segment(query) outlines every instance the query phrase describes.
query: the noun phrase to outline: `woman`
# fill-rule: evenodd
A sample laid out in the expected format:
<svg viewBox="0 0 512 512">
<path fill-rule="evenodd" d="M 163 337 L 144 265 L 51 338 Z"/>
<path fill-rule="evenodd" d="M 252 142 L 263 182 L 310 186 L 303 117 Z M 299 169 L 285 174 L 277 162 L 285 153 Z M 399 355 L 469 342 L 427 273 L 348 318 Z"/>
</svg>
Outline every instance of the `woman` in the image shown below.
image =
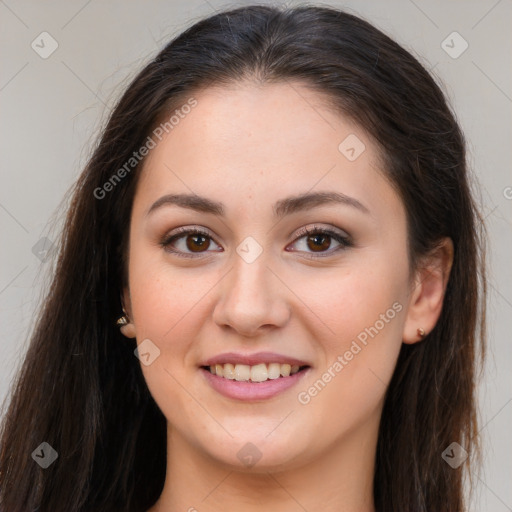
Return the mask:
<svg viewBox="0 0 512 512">
<path fill-rule="evenodd" d="M 218 14 L 197 23 L 166 46 L 133 80 L 111 115 L 95 151 L 74 189 L 52 286 L 38 321 L 3 424 L 0 457 L 0 503 L 4 512 L 27 511 L 321 510 L 326 511 L 465 511 L 463 479 L 478 452 L 474 389 L 479 349 L 483 349 L 485 281 L 480 238 L 481 221 L 469 190 L 463 135 L 439 87 L 416 59 L 376 28 L 354 16 L 330 8 L 250 6 Z"/>
</svg>

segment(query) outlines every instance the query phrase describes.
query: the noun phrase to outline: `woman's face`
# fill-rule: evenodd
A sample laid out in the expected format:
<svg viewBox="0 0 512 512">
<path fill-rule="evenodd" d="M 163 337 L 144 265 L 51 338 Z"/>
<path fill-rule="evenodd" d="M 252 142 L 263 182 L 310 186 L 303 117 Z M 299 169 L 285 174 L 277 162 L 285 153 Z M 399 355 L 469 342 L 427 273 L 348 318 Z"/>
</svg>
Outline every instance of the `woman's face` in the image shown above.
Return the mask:
<svg viewBox="0 0 512 512">
<path fill-rule="evenodd" d="M 130 230 L 129 291 L 125 289 L 125 301 L 135 328 L 143 373 L 153 397 L 167 419 L 174 449 L 186 447 L 216 462 L 261 472 L 271 467 L 292 468 L 377 433 L 384 396 L 403 340 L 411 297 L 404 206 L 380 170 L 376 147 L 361 128 L 324 106 L 318 94 L 297 83 L 259 86 L 249 83 L 205 90 L 194 96 L 197 102 L 149 152 L 134 199 Z M 215 363 L 222 376 L 212 374 L 207 368 Z M 173 195 L 184 196 L 176 202 L 161 199 Z"/>
</svg>

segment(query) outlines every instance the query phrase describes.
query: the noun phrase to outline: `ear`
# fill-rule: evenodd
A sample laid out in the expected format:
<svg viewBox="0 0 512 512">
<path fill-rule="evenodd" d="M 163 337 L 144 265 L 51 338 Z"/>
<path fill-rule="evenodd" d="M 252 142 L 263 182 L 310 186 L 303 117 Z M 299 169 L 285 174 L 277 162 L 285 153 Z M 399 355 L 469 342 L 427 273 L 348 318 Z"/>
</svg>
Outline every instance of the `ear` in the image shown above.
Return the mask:
<svg viewBox="0 0 512 512">
<path fill-rule="evenodd" d="M 121 326 L 120 329 L 124 336 L 131 338 L 136 338 L 136 333 L 135 326 L 133 322 L 132 307 L 130 293 L 128 287 L 125 287 L 122 292 L 121 297 L 121 302 L 127 318 L 128 324 Z"/>
<path fill-rule="evenodd" d="M 422 340 L 424 336 L 418 334 L 418 329 L 423 329 L 426 336 L 433 330 L 441 314 L 445 293 L 453 261 L 453 241 L 449 238 L 443 238 L 432 252 L 423 258 L 416 271 L 409 300 L 408 309 L 402 338 L 404 343 L 411 344 Z"/>
</svg>

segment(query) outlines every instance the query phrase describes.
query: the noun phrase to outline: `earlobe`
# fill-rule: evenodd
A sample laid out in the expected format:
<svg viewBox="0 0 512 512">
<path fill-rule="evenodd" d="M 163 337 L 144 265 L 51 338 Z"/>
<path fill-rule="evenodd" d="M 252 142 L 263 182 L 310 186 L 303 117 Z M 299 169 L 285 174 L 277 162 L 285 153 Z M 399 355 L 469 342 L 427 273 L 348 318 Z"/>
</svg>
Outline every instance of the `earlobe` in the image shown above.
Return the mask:
<svg viewBox="0 0 512 512">
<path fill-rule="evenodd" d="M 130 338 L 136 338 L 135 327 L 132 322 L 125 325 L 123 325 L 120 329 L 121 332 L 125 337 Z"/>
<path fill-rule="evenodd" d="M 450 238 L 444 238 L 429 255 L 425 257 L 417 270 L 413 287 L 410 296 L 407 315 L 402 338 L 404 343 L 409 344 L 417 343 L 426 337 L 434 328 L 441 314 L 446 290 L 453 261 L 453 244 Z"/>
</svg>

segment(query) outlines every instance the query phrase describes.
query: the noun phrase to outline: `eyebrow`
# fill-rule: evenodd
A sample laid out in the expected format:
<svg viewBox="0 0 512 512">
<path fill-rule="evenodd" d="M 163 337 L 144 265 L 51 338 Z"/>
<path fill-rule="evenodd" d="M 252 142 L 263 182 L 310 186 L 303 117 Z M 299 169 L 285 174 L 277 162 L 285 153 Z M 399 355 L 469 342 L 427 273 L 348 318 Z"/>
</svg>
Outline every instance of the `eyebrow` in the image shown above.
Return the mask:
<svg viewBox="0 0 512 512">
<path fill-rule="evenodd" d="M 339 192 L 323 191 L 311 193 L 305 193 L 294 196 L 287 197 L 276 202 L 273 207 L 274 216 L 280 218 L 301 211 L 329 204 L 340 204 L 352 207 L 359 210 L 364 213 L 370 214 L 369 209 L 356 199 Z M 216 201 L 194 194 L 169 194 L 163 196 L 153 203 L 145 215 L 148 216 L 158 209 L 166 205 L 173 205 L 203 213 L 211 214 L 222 217 L 225 217 L 225 209 L 223 203 Z"/>
</svg>

